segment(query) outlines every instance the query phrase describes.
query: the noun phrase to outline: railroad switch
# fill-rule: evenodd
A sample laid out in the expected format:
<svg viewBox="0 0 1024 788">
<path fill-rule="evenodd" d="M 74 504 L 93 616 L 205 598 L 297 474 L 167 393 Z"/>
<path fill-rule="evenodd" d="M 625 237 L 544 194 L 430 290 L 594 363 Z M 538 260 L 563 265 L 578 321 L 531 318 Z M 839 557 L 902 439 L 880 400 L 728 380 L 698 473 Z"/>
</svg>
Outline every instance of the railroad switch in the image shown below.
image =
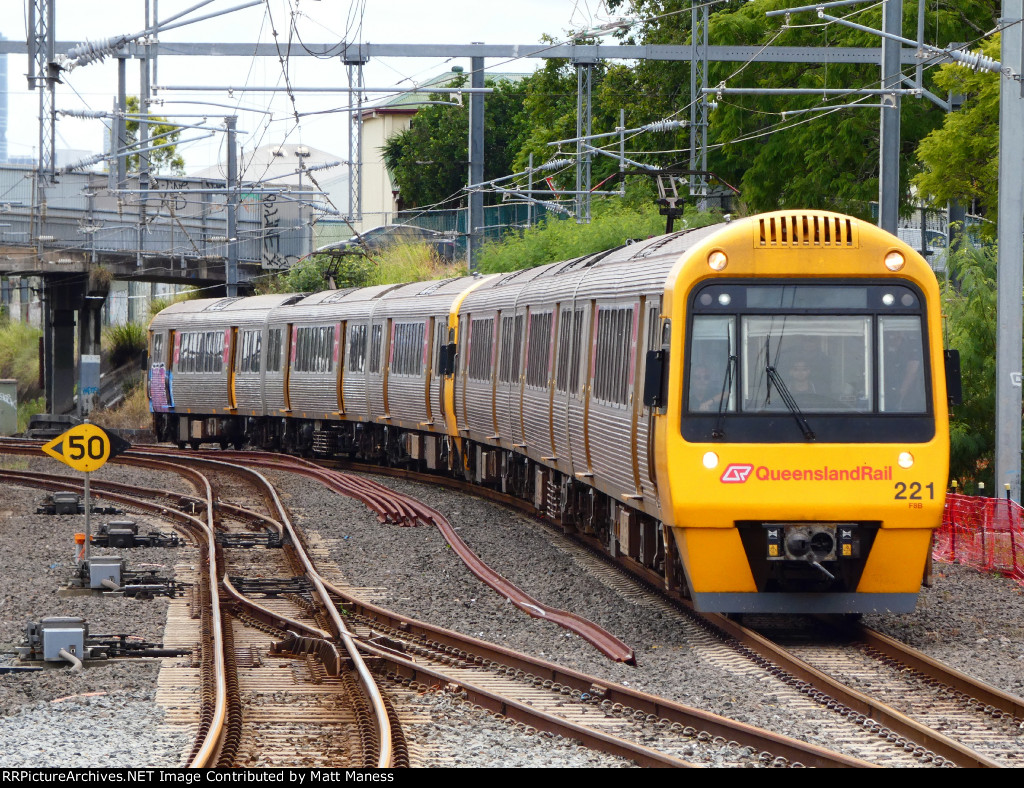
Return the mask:
<svg viewBox="0 0 1024 788">
<path fill-rule="evenodd" d="M 79 669 L 86 660 L 139 657 L 157 657 L 180 656 L 190 654 L 192 649 L 165 649 L 162 644 L 147 642 L 135 636 L 124 634 L 90 634 L 87 622 L 82 617 L 47 617 L 38 622 L 29 622 L 25 629 L 25 645 L 16 648 L 20 660 L 41 660 L 45 662 L 67 662 Z"/>
<path fill-rule="evenodd" d="M 281 535 L 272 530 L 262 532 L 252 533 L 216 533 L 216 540 L 219 545 L 226 548 L 254 548 L 258 546 L 269 548 L 280 548 L 284 545 Z"/>
<path fill-rule="evenodd" d="M 267 597 L 274 597 L 285 594 L 291 594 L 309 596 L 312 590 L 310 583 L 304 577 L 296 577 L 288 579 L 262 578 L 248 578 L 237 576 L 229 576 L 228 579 L 232 586 L 240 593 L 246 596 L 261 594 Z"/>
<path fill-rule="evenodd" d="M 92 539 L 93 546 L 123 549 L 129 549 L 139 547 L 177 547 L 183 543 L 177 534 L 171 534 L 155 531 L 150 531 L 144 534 L 139 534 L 139 527 L 133 520 L 114 520 L 100 526 L 99 532 Z"/>
<path fill-rule="evenodd" d="M 177 597 L 184 594 L 184 585 L 171 578 L 158 577 L 157 570 L 130 570 L 126 568 L 124 559 L 114 556 L 94 556 L 79 561 L 77 570 L 71 581 L 72 587 L 100 590 L 116 595 L 150 599 L 158 596 Z"/>
<path fill-rule="evenodd" d="M 84 506 L 79 495 L 72 492 L 56 492 L 46 495 L 41 505 L 37 507 L 36 514 L 65 515 L 84 514 Z M 104 507 L 92 505 L 91 509 L 92 513 L 105 514 L 121 514 L 120 510 L 113 507 Z"/>
</svg>

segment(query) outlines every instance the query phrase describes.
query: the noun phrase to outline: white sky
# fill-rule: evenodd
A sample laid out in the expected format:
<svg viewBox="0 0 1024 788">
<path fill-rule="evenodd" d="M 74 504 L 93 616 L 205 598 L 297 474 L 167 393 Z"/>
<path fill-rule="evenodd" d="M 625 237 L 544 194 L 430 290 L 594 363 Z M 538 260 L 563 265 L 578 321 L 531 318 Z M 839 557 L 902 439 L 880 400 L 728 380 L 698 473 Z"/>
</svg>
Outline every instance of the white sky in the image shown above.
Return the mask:
<svg viewBox="0 0 1024 788">
<path fill-rule="evenodd" d="M 445 43 L 536 44 L 544 34 L 562 40 L 567 30 L 580 30 L 604 23 L 609 17 L 601 0 L 433 0 L 269 0 L 265 4 L 160 34 L 160 41 L 273 42 L 272 29 L 277 29 L 279 42 L 286 42 L 292 18 L 304 43 L 338 43 L 350 28 L 350 42 L 410 44 Z M 270 122 L 265 114 L 239 111 L 240 144 L 247 150 L 257 145 L 278 142 L 303 143 L 347 159 L 347 114 L 340 113 L 307 117 L 296 127 L 287 96 L 262 93 L 238 94 L 167 91 L 156 94 L 167 101 L 195 100 L 269 109 L 274 113 Z M 282 65 L 274 58 L 162 57 L 158 65 L 156 85 L 225 86 L 282 86 Z M 142 31 L 144 24 L 144 0 L 56 0 L 56 40 L 95 40 Z M 26 87 L 27 62 L 23 56 L 8 56 L 9 119 L 7 136 L 9 155 L 38 155 L 38 96 Z M 117 71 L 113 58 L 69 71 L 57 87 L 57 109 L 111 110 L 117 91 Z M 459 64 L 469 71 L 469 59 L 388 58 L 371 60 L 364 70 L 364 85 L 381 87 L 426 80 Z M 293 57 L 288 66 L 293 87 L 346 86 L 346 67 L 336 58 Z M 57 147 L 99 152 L 107 147 L 105 121 L 57 118 Z M 222 160 L 223 133 L 209 140 L 180 146 L 190 173 Z M 9 40 L 24 40 L 28 0 L 0 0 L 0 32 Z M 347 94 L 296 94 L 299 113 L 348 106 Z M 217 125 L 231 108 L 169 103 L 152 109 L 162 115 L 210 112 L 210 125 Z M 487 68 L 497 71 L 533 71 L 541 60 L 503 61 L 487 60 Z M 196 4 L 197 0 L 159 0 L 159 18 L 165 19 Z M 240 5 L 244 0 L 216 0 L 188 16 L 199 16 Z M 139 93 L 139 61 L 127 62 L 128 95 Z M 349 13 L 362 7 L 361 34 L 357 34 L 359 20 L 349 24 Z M 182 138 L 198 136 L 204 132 L 183 130 Z M 181 118 L 181 122 L 200 123 L 202 118 Z"/>
</svg>

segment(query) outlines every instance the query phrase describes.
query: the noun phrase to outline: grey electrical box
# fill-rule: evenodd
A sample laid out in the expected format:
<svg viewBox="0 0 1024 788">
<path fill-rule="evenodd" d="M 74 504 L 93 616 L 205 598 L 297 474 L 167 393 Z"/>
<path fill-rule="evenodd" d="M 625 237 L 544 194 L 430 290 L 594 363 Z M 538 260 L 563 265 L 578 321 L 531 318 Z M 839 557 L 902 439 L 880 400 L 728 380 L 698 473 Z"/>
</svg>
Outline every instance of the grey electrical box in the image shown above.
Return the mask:
<svg viewBox="0 0 1024 788">
<path fill-rule="evenodd" d="M 87 626 L 82 618 L 43 618 L 39 626 L 44 661 L 64 662 L 64 658 L 59 654 L 63 650 L 81 660 L 85 658 L 85 642 Z"/>
<path fill-rule="evenodd" d="M 52 495 L 54 506 L 54 513 L 60 515 L 75 514 L 79 514 L 80 499 L 79 495 L 72 492 L 57 492 Z"/>
<path fill-rule="evenodd" d="M 126 520 L 115 520 L 101 527 L 101 534 L 105 533 L 108 539 L 107 546 L 113 548 L 132 548 L 136 546 L 136 537 L 138 533 L 138 526 L 134 521 Z"/>
<path fill-rule="evenodd" d="M 18 406 L 17 379 L 0 379 L 0 435 L 13 435 L 18 432 L 17 413 Z"/>
<path fill-rule="evenodd" d="M 89 588 L 94 589 L 105 588 L 102 581 L 109 580 L 120 587 L 124 563 L 123 559 L 115 557 L 92 557 L 86 562 L 89 581 Z"/>
</svg>

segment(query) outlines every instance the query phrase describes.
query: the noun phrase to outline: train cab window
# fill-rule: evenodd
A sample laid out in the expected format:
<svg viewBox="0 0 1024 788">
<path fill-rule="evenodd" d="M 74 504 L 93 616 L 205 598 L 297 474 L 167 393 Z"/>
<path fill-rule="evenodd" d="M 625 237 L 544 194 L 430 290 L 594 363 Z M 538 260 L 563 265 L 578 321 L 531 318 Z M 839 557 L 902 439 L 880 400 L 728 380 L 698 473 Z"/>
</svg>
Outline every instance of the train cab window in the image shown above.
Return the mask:
<svg viewBox="0 0 1024 788">
<path fill-rule="evenodd" d="M 693 338 L 691 346 L 687 402 L 689 410 L 695 412 L 735 411 L 735 380 L 736 376 L 735 361 L 735 322 L 732 317 L 703 315 L 695 318 L 693 325 Z"/>
<path fill-rule="evenodd" d="M 735 281 L 702 282 L 688 299 L 691 312 L 685 349 L 682 433 L 687 440 L 706 440 L 780 442 L 813 440 L 855 443 L 870 440 L 881 442 L 926 441 L 934 436 L 924 298 L 909 281 L 837 282 L 833 284 L 759 281 L 746 283 Z"/>
<path fill-rule="evenodd" d="M 870 411 L 872 407 L 872 372 L 870 364 L 871 320 L 865 316 L 814 316 L 774 315 L 744 317 L 742 321 L 743 393 L 742 406 L 745 411 L 758 412 L 789 409 L 786 403 L 787 392 L 802 411 Z"/>
<path fill-rule="evenodd" d="M 926 411 L 925 378 L 923 372 L 923 356 L 921 321 L 917 316 L 892 316 L 880 318 L 878 335 L 879 371 L 879 410 L 889 413 L 920 413 Z"/>
<path fill-rule="evenodd" d="M 163 353 L 165 335 L 161 333 L 155 333 L 152 337 L 150 359 L 152 363 L 163 363 L 165 359 Z"/>
</svg>

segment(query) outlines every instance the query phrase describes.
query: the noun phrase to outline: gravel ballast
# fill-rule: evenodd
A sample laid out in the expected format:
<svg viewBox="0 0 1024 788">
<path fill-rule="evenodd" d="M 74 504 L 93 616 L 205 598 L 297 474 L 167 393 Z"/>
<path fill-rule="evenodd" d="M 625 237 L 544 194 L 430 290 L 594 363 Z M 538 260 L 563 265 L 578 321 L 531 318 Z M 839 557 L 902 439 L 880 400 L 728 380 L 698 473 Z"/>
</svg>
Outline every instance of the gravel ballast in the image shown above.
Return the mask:
<svg viewBox="0 0 1024 788">
<path fill-rule="evenodd" d="M 494 569 L 541 601 L 591 618 L 637 650 L 638 667 L 611 663 L 579 638 L 547 622 L 530 618 L 473 577 L 435 529 L 380 524 L 363 506 L 290 474 L 272 474 L 296 523 L 324 540 L 346 584 L 366 588 L 371 600 L 405 614 L 742 721 L 823 745 L 815 719 L 793 719 L 784 695 L 757 677 L 707 653 L 691 629 L 671 610 L 622 589 L 594 571 L 592 560 L 559 546 L 559 536 L 537 522 L 499 506 L 438 488 L 384 479 L 382 483 L 408 493 L 441 510 L 473 550 Z M 157 661 L 92 665 L 77 675 L 62 667 L 31 674 L 0 674 L 0 736 L 9 743 L 0 754 L 0 766 L 178 766 L 190 743 L 168 735 L 154 742 L 161 714 L 154 702 Z M 161 640 L 167 600 L 57 596 L 57 589 L 67 584 L 74 559 L 73 533 L 82 530 L 82 517 L 34 515 L 43 492 L 7 486 L 0 496 L 0 527 L 7 550 L 0 591 L 0 661 L 12 662 L 9 652 L 22 643 L 25 621 L 56 615 L 83 615 L 94 632 L 131 632 L 152 641 Z M 864 617 L 866 623 L 1013 694 L 1024 695 L 1024 592 L 1010 581 L 959 566 L 936 564 L 934 588 L 923 590 L 915 614 Z M 468 739 L 464 765 L 612 765 L 620 761 L 596 759 L 570 742 L 517 733 L 502 738 L 503 723 L 477 724 L 480 739 Z M 163 475 L 109 464 L 94 476 L 187 492 L 186 485 Z M 427 699 L 434 724 L 419 731 L 424 747 L 466 718 L 465 707 L 446 712 L 448 698 Z M 175 550 L 128 550 L 130 567 L 141 561 L 174 566 Z M 53 462 L 30 462 L 33 469 L 53 471 Z"/>
</svg>

